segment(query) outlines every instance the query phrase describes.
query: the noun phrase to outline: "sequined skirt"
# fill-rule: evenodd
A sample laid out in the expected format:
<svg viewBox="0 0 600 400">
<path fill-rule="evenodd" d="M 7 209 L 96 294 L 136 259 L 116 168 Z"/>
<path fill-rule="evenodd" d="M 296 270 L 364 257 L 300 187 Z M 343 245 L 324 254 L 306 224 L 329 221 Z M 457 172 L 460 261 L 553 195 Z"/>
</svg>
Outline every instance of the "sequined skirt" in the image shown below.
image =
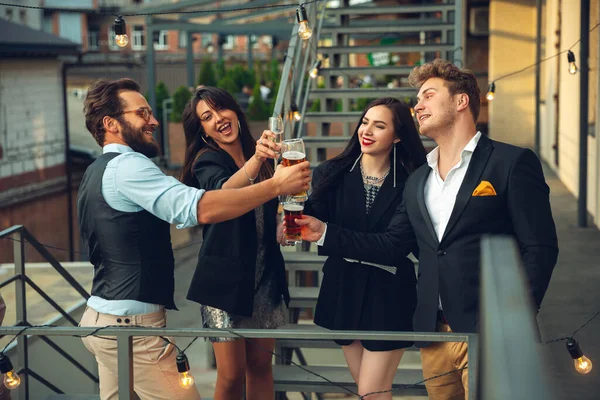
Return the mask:
<svg viewBox="0 0 600 400">
<path fill-rule="evenodd" d="M 200 305 L 203 328 L 230 329 L 275 329 L 285 325 L 285 308 L 283 300 L 280 300 L 278 304 L 274 304 L 269 297 L 271 281 L 259 288 L 254 297 L 253 313 L 251 317 L 245 317 L 230 313 L 213 307 Z M 239 339 L 235 337 L 209 337 L 210 342 L 229 342 Z"/>
</svg>

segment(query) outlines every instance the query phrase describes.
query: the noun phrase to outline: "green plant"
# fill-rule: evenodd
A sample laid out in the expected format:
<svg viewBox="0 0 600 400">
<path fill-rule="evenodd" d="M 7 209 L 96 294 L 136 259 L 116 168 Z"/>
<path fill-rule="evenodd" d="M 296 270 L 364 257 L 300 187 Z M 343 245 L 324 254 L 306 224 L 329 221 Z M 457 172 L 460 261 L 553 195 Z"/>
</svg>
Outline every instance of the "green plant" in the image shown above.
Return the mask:
<svg viewBox="0 0 600 400">
<path fill-rule="evenodd" d="M 216 63 L 216 69 L 217 79 L 219 80 L 223 79 L 226 75 L 226 68 L 224 59 L 220 58 Z"/>
<path fill-rule="evenodd" d="M 217 87 L 226 91 L 232 95 L 233 96 L 235 96 L 240 91 L 237 86 L 233 80 L 230 76 L 226 76 L 222 78 L 217 82 Z"/>
<path fill-rule="evenodd" d="M 355 110 L 358 111 L 363 111 L 366 107 L 371 101 L 376 100 L 373 98 L 360 98 L 356 100 Z M 362 89 L 371 88 L 374 87 L 370 84 L 364 84 L 361 88 Z"/>
<path fill-rule="evenodd" d="M 211 59 L 206 59 L 202 62 L 200 71 L 198 77 L 198 85 L 213 86 L 217 85 L 217 79 L 215 70 Z"/>
<path fill-rule="evenodd" d="M 241 64 L 237 64 L 227 72 L 227 76 L 231 77 L 237 87 L 236 93 L 239 92 L 244 85 L 247 85 L 253 88 L 256 82 L 256 78 L 254 72 L 245 68 Z"/>
<path fill-rule="evenodd" d="M 279 83 L 281 79 L 281 77 L 279 69 L 279 61 L 276 59 L 272 59 L 270 62 L 269 81 L 273 82 L 274 83 Z"/>
<path fill-rule="evenodd" d="M 157 85 L 155 90 L 156 106 L 155 116 L 161 125 L 165 122 L 161 118 L 163 118 L 163 101 L 170 97 L 166 84 L 161 80 Z"/>
<path fill-rule="evenodd" d="M 260 90 L 260 85 L 258 82 L 254 87 L 251 101 L 249 105 L 247 114 L 249 119 L 255 121 L 263 121 L 267 120 L 270 115 L 269 112 L 269 108 L 266 104 L 262 98 Z"/>
<path fill-rule="evenodd" d="M 192 95 L 189 89 L 185 86 L 179 86 L 175 91 L 173 95 L 173 108 L 170 117 L 170 122 L 174 122 L 177 123 L 182 121 L 182 114 L 186 106 Z"/>
</svg>

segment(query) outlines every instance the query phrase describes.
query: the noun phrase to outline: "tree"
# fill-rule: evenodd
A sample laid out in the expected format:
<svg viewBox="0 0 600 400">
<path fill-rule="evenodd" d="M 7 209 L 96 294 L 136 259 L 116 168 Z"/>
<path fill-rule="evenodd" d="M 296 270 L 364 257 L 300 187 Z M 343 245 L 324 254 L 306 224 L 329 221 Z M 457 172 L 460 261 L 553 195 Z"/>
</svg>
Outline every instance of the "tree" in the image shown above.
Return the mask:
<svg viewBox="0 0 600 400">
<path fill-rule="evenodd" d="M 223 60 L 222 58 L 217 61 L 216 66 L 217 79 L 219 80 L 223 79 L 226 75 L 226 70 L 224 58 Z"/>
<path fill-rule="evenodd" d="M 253 91 L 252 100 L 250 103 L 247 114 L 249 119 L 255 121 L 266 121 L 270 115 L 269 114 L 269 109 L 268 107 L 262 98 L 260 90 L 260 85 L 258 82 L 254 87 Z"/>
<path fill-rule="evenodd" d="M 156 102 L 156 107 L 155 116 L 161 126 L 165 121 L 162 120 L 163 116 L 163 101 L 171 97 L 170 96 L 166 85 L 162 80 L 157 84 L 155 92 Z"/>
<path fill-rule="evenodd" d="M 200 71 L 198 77 L 198 85 L 213 86 L 217 85 L 217 80 L 215 70 L 211 59 L 205 59 L 202 63 Z"/>
<path fill-rule="evenodd" d="M 273 58 L 270 63 L 269 80 L 275 84 L 275 83 L 279 83 L 281 79 L 281 76 L 279 70 L 279 62 L 277 59 Z"/>
<path fill-rule="evenodd" d="M 256 82 L 256 78 L 254 72 L 245 68 L 241 64 L 237 64 L 227 72 L 227 76 L 231 77 L 238 89 L 237 89 L 236 93 L 239 92 L 244 85 L 247 85 L 254 88 Z"/>
<path fill-rule="evenodd" d="M 226 76 L 220 79 L 217 84 L 217 87 L 226 91 L 235 97 L 236 94 L 240 92 L 240 90 L 230 76 L 226 75 Z"/>
<path fill-rule="evenodd" d="M 182 122 L 182 114 L 186 106 L 192 95 L 189 89 L 185 86 L 179 86 L 175 91 L 173 95 L 173 107 L 172 112 L 170 116 L 170 122 Z"/>
</svg>

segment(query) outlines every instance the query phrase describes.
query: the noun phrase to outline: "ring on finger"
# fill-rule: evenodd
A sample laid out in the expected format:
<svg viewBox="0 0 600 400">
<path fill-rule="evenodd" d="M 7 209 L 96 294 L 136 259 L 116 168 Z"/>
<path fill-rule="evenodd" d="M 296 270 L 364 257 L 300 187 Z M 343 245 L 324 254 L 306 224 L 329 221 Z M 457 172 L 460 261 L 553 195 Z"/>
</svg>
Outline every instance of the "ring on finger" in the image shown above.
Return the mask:
<svg viewBox="0 0 600 400">
<path fill-rule="evenodd" d="M 258 143 L 259 145 L 262 144 L 262 138 L 258 140 Z"/>
</svg>

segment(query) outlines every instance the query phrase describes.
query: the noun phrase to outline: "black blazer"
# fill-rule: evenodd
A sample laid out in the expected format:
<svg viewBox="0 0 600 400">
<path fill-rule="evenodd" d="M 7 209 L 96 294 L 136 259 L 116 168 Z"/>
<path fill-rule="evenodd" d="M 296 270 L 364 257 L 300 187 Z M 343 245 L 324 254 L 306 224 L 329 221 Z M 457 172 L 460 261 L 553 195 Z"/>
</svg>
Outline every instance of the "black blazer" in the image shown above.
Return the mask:
<svg viewBox="0 0 600 400">
<path fill-rule="evenodd" d="M 557 237 L 549 201 L 549 189 L 545 182 L 540 161 L 531 150 L 493 141 L 482 135 L 471 160 L 442 240 L 438 241 L 425 204 L 423 187 L 432 169 L 426 164 L 417 169 L 407 180 L 403 201 L 397 209 L 385 233 L 377 234 L 357 233 L 332 224 L 328 225 L 323 251 L 327 254 L 349 257 L 364 256 L 364 248 L 369 249 L 370 261 L 385 264 L 405 256 L 417 241 L 419 248 L 418 300 L 414 320 L 414 331 L 435 332 L 439 294 L 445 313 L 453 332 L 476 332 L 478 324 L 480 264 L 480 238 L 486 234 L 513 235 L 517 241 L 535 305 L 539 308 L 549 283 L 558 255 Z M 481 181 L 490 181 L 496 192 L 495 196 L 476 197 L 471 195 Z"/>
<path fill-rule="evenodd" d="M 235 219 L 205 226 L 203 232 L 203 242 L 199 253 L 197 266 L 190 285 L 187 298 L 201 304 L 221 309 L 231 313 L 248 317 L 252 316 L 255 287 L 255 267 L 257 251 L 257 239 L 255 210 Z M 270 278 L 276 282 L 277 290 L 273 294 L 273 303 L 279 302 L 282 295 L 287 305 L 289 298 L 283 257 L 276 239 L 276 217 L 278 201 L 274 199 L 264 204 L 264 225 L 265 267 L 261 283 Z M 193 166 L 193 172 L 197 182 L 197 187 L 209 190 L 219 189 L 239 169 L 233 160 L 225 150 L 209 151 L 202 154 Z"/>
<path fill-rule="evenodd" d="M 395 275 L 376 267 L 347 261 L 342 256 L 329 256 L 322 267 L 324 275 L 315 314 L 315 323 L 330 329 L 412 330 L 412 317 L 416 301 L 416 278 L 413 261 L 404 257 L 399 257 L 386 265 L 398 267 Z M 377 195 L 368 215 L 366 213 L 366 201 L 362 174 L 358 165 L 351 171 L 346 171 L 327 190 L 313 192 L 305 206 L 304 213 L 346 229 L 361 232 L 384 232 L 398 205 L 401 201 L 407 173 L 398 174 L 396 188 L 393 184 L 393 172 L 386 178 Z M 314 188 L 318 187 L 331 166 L 330 161 L 326 161 L 318 166 L 313 173 L 312 184 Z M 370 248 L 361 245 L 354 259 L 363 261 L 369 258 Z M 327 255 L 320 246 L 317 251 L 322 255 Z"/>
</svg>

